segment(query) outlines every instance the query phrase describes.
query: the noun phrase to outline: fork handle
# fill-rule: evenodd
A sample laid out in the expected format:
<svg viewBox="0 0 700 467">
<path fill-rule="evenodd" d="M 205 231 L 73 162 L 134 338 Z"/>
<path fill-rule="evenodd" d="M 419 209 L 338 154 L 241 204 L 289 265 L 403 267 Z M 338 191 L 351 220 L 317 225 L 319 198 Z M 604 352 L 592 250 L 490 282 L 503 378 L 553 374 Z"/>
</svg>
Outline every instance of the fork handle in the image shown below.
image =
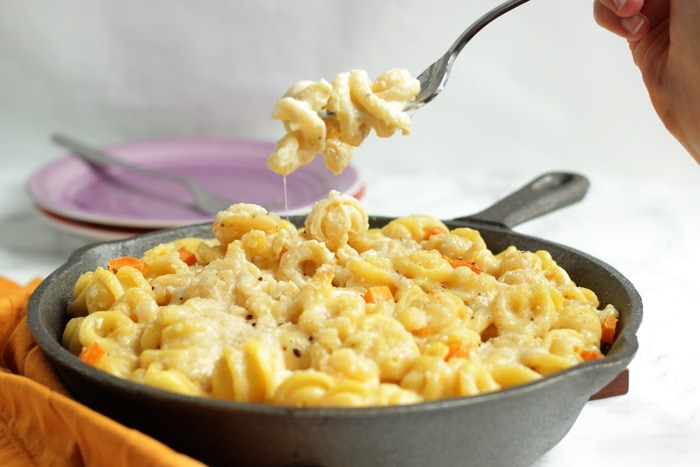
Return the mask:
<svg viewBox="0 0 700 467">
<path fill-rule="evenodd" d="M 148 167 L 130 163 L 113 156 L 107 152 L 88 145 L 61 134 L 54 134 L 51 139 L 60 146 L 72 151 L 77 155 L 91 162 L 105 166 L 117 166 L 132 171 L 144 173 L 150 175 L 169 178 L 185 184 L 189 186 L 190 181 L 185 178 L 175 174 Z"/>
<path fill-rule="evenodd" d="M 495 19 L 507 12 L 529 1 L 530 0 L 508 0 L 483 15 L 479 18 L 459 36 L 453 44 L 448 50 L 445 55 L 451 57 L 456 56 L 463 48 L 478 32 Z"/>
</svg>

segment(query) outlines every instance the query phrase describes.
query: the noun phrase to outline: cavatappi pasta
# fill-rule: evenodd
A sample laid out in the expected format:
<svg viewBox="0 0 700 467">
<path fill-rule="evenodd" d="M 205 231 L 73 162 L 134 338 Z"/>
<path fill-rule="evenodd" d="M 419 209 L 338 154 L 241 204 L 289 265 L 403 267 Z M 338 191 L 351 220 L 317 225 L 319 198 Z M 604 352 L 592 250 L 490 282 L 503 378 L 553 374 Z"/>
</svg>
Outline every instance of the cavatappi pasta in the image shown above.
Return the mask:
<svg viewBox="0 0 700 467">
<path fill-rule="evenodd" d="M 618 317 L 613 305 L 601 307 L 593 291 L 577 286 L 546 251 L 529 252 L 510 247 L 496 255 L 490 251 L 477 230 L 461 228 L 451 230 L 431 216 L 417 215 L 396 219 L 381 228 L 368 228 L 368 216 L 356 199 L 333 192 L 314 206 L 302 229 L 256 205 L 238 204 L 219 214 L 213 224 L 213 239 L 185 238 L 153 247 L 140 258 L 130 258 L 84 273 L 77 281 L 62 344 L 89 363 L 116 376 L 178 393 L 239 401 L 302 406 L 367 406 L 404 404 L 478 394 L 528 382 L 578 364 L 592 356 L 603 357 L 600 348 L 605 332 L 604 322 Z"/>
<path fill-rule="evenodd" d="M 287 133 L 278 141 L 275 151 L 268 158 L 268 167 L 279 174 L 288 175 L 301 166 L 309 163 L 320 153 L 324 159 L 327 168 L 335 174 L 341 173 L 350 162 L 354 148 L 359 146 L 373 128 L 379 137 L 389 137 L 399 130 L 405 135 L 411 133 L 411 118 L 403 109 L 420 92 L 420 83 L 405 70 L 392 68 L 372 81 L 365 70 L 354 70 L 336 75 L 331 83 L 324 81 L 301 81 L 292 86 L 274 107 L 272 117 L 283 122 Z M 318 112 L 331 116 L 323 117 Z"/>
</svg>

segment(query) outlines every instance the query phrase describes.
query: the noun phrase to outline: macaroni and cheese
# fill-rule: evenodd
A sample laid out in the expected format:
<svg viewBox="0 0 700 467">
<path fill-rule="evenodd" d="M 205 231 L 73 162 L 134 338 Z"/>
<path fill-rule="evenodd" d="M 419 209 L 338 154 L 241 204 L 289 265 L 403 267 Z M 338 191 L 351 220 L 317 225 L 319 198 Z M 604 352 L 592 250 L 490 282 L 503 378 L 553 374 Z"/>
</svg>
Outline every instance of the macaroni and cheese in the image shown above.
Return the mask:
<svg viewBox="0 0 700 467">
<path fill-rule="evenodd" d="M 412 101 L 420 90 L 420 83 L 405 70 L 393 69 L 382 74 L 372 82 L 365 70 L 354 70 L 338 74 L 331 83 L 324 81 L 300 81 L 290 88 L 274 107 L 272 117 L 283 122 L 287 133 L 278 141 L 275 151 L 268 158 L 268 167 L 279 174 L 288 175 L 301 166 L 309 163 L 320 153 L 324 159 L 327 168 L 335 174 L 341 173 L 350 162 L 354 148 L 359 146 L 373 128 L 379 137 L 389 137 L 399 130 L 405 135 L 411 131 L 411 119 L 404 110 L 408 102 Z"/>
<path fill-rule="evenodd" d="M 607 324 L 619 314 L 612 305 L 601 306 L 593 291 L 576 285 L 546 251 L 521 251 L 512 246 L 496 254 L 490 251 L 477 230 L 467 228 L 448 229 L 444 223 L 425 214 L 398 218 L 379 228 L 370 228 L 366 212 L 356 199 L 334 192 L 314 205 L 302 229 L 257 205 L 237 204 L 220 213 L 212 225 L 212 238 L 184 238 L 152 247 L 139 258 L 121 258 L 83 274 L 77 281 L 62 344 L 85 361 L 118 377 L 183 394 L 251 402 L 299 406 L 369 406 L 403 404 L 479 394 L 531 381 L 603 355 L 601 344 L 612 338 Z"/>
</svg>

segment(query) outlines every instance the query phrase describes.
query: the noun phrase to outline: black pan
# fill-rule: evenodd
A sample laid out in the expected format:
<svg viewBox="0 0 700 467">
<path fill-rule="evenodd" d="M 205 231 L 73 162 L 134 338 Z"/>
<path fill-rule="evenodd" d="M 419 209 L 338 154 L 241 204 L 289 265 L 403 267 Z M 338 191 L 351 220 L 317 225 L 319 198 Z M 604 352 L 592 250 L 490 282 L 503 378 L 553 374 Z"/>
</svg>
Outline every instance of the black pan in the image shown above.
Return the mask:
<svg viewBox="0 0 700 467">
<path fill-rule="evenodd" d="M 131 383 L 85 365 L 60 345 L 62 331 L 67 321 L 66 307 L 71 300 L 74 282 L 81 273 L 105 264 L 109 258 L 125 255 L 139 256 L 149 247 L 184 236 L 212 237 L 210 224 L 195 225 L 141 235 L 124 240 L 89 246 L 75 252 L 67 263 L 46 278 L 31 297 L 28 307 L 28 323 L 40 348 L 45 352 L 74 398 L 130 427 L 143 431 L 182 452 L 213 465 L 403 465 L 441 465 L 508 466 L 529 465 L 559 442 L 571 428 L 589 397 L 610 382 L 628 365 L 638 348 L 636 333 L 642 318 L 642 300 L 632 284 L 614 268 L 595 258 L 566 246 L 513 232 L 512 226 L 584 198 L 589 182 L 577 174 L 553 173 L 543 175 L 486 211 L 445 222 L 450 227 L 466 226 L 478 229 L 494 253 L 512 245 L 525 250 L 546 249 L 577 283 L 595 291 L 602 304 L 613 303 L 620 311 L 620 330 L 606 358 L 592 361 L 531 383 L 483 395 L 404 406 L 353 409 L 331 408 L 295 408 L 188 397 Z M 392 218 L 371 216 L 371 225 L 383 225 Z M 302 223 L 302 217 L 291 217 L 291 222 Z"/>
</svg>

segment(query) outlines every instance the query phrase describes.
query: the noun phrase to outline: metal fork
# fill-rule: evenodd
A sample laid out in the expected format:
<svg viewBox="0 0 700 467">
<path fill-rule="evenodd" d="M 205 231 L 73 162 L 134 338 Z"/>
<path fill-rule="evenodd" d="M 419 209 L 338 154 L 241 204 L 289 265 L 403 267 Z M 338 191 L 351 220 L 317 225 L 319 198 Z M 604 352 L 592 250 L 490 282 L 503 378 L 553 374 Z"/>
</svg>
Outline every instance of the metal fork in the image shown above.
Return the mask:
<svg viewBox="0 0 700 467">
<path fill-rule="evenodd" d="M 405 109 L 407 111 L 418 109 L 436 97 L 444 88 L 448 80 L 453 63 L 465 45 L 482 29 L 491 22 L 505 13 L 529 1 L 530 0 L 510 0 L 504 2 L 486 13 L 469 26 L 458 38 L 447 51 L 445 54 L 419 74 L 417 78 L 420 82 L 420 91 L 414 100 L 408 103 Z"/>
<path fill-rule="evenodd" d="M 178 182 L 190 191 L 194 199 L 194 207 L 202 213 L 210 215 L 215 215 L 220 211 L 227 209 L 233 203 L 221 197 L 206 190 L 189 179 L 180 175 L 152 168 L 130 163 L 116 157 L 106 152 L 63 135 L 57 134 L 52 136 L 52 140 L 58 145 L 67 149 L 89 161 L 100 165 L 113 166 L 117 166 L 128 170 L 165 178 Z"/>
</svg>

